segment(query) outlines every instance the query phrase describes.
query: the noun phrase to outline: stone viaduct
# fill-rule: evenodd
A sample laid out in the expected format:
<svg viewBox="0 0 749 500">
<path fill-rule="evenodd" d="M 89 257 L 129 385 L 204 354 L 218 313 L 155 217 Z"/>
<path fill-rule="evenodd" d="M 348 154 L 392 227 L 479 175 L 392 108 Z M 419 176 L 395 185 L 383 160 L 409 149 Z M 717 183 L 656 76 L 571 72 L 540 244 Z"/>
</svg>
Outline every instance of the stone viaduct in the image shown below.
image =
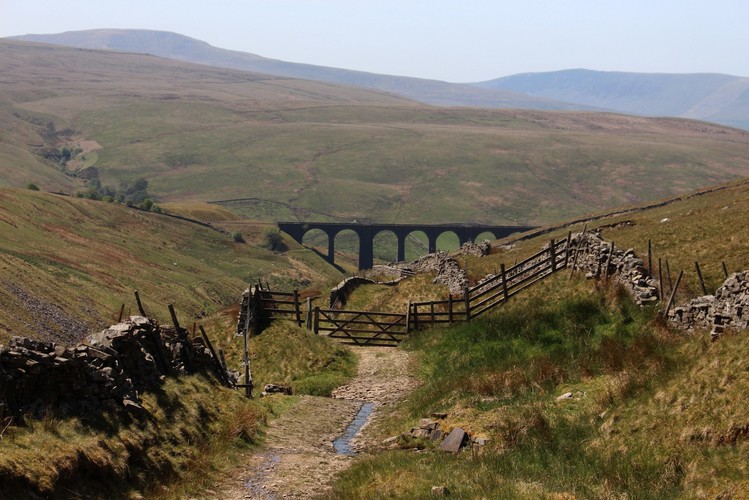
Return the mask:
<svg viewBox="0 0 749 500">
<path fill-rule="evenodd" d="M 424 232 L 428 239 L 429 254 L 435 252 L 437 238 L 444 233 L 451 232 L 457 235 L 461 244 L 474 241 L 479 235 L 486 232 L 490 233 L 497 239 L 536 228 L 538 226 L 495 226 L 472 224 L 384 224 L 350 223 L 304 222 L 279 222 L 277 227 L 301 244 L 306 233 L 312 230 L 321 230 L 328 236 L 328 250 L 327 261 L 334 264 L 335 246 L 335 238 L 338 233 L 345 230 L 352 230 L 357 234 L 359 241 L 359 269 L 372 269 L 374 259 L 373 250 L 374 237 L 381 232 L 386 231 L 392 232 L 397 238 L 397 261 L 405 261 L 405 241 L 407 236 L 413 232 L 420 231 Z"/>
</svg>

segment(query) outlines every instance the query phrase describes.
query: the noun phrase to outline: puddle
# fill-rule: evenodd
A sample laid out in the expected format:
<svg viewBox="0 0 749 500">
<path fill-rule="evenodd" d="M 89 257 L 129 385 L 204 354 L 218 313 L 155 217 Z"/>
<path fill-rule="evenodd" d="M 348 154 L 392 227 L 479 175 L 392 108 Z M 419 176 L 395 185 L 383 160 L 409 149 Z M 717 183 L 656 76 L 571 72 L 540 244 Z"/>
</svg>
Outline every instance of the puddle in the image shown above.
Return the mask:
<svg viewBox="0 0 749 500">
<path fill-rule="evenodd" d="M 351 448 L 351 441 L 366 422 L 373 411 L 374 407 L 374 403 L 368 402 L 364 402 L 356 415 L 342 435 L 332 442 L 336 453 L 343 455 L 352 456 L 357 453 Z"/>
</svg>

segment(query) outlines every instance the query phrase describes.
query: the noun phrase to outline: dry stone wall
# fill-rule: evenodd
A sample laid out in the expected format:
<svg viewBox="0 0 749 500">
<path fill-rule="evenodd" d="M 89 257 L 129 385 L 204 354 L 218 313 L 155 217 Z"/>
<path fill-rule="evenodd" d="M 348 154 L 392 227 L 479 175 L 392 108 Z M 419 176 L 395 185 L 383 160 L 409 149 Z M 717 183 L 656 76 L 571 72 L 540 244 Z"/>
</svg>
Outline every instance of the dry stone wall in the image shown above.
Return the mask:
<svg viewBox="0 0 749 500">
<path fill-rule="evenodd" d="M 683 329 L 690 330 L 712 327 L 712 335 L 718 335 L 723 332 L 725 328 L 733 328 L 739 330 L 749 328 L 749 270 L 729 275 L 714 295 L 707 295 L 693 299 L 684 305 L 673 308 L 669 313 L 668 320 L 671 324 Z"/>
<path fill-rule="evenodd" d="M 217 366 L 200 338 L 189 340 L 185 331 L 176 332 L 173 328 L 161 327 L 155 321 L 135 316 L 89 337 L 86 342 L 75 347 L 67 347 L 21 337 L 13 337 L 8 346 L 0 346 L 0 418 L 28 416 L 37 418 L 49 413 L 65 416 L 104 411 L 127 411 L 133 413 L 143 412 L 140 402 L 140 393 L 157 389 L 168 375 L 213 371 Z"/>
<path fill-rule="evenodd" d="M 584 271 L 587 278 L 598 278 L 610 276 L 622 284 L 633 296 L 639 305 L 645 305 L 658 302 L 660 294 L 657 281 L 650 274 L 645 266 L 644 261 L 636 255 L 633 249 L 618 249 L 613 243 L 605 241 L 596 230 L 589 232 L 572 234 L 570 241 L 570 248 L 575 251 L 570 255 L 578 255 L 575 257 L 571 257 L 568 265 L 574 265 L 576 270 Z"/>
</svg>

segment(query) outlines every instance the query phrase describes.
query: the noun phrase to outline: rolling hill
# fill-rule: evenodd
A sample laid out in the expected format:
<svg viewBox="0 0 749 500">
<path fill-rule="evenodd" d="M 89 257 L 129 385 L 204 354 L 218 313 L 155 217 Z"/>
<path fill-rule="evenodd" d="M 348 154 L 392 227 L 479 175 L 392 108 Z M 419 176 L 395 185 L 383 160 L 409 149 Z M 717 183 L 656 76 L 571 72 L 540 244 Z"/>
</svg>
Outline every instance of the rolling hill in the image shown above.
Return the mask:
<svg viewBox="0 0 749 500">
<path fill-rule="evenodd" d="M 16 39 L 83 48 L 153 54 L 166 58 L 221 67 L 369 88 L 390 92 L 425 103 L 440 106 L 464 106 L 488 108 L 512 108 L 554 110 L 588 110 L 611 111 L 648 116 L 669 116 L 704 120 L 749 130 L 749 78 L 716 74 L 655 74 L 595 71 L 580 69 L 541 73 L 512 75 L 472 85 L 377 74 L 274 60 L 253 54 L 216 48 L 205 42 L 174 33 L 144 30 L 88 30 L 55 34 L 21 36 Z"/>
<path fill-rule="evenodd" d="M 276 60 L 249 53 L 228 50 L 214 47 L 205 42 L 174 33 L 148 30 L 108 30 L 104 29 L 69 32 L 49 35 L 24 35 L 13 39 L 99 50 L 111 50 L 154 55 L 175 60 L 274 75 L 368 88 L 392 93 L 433 105 L 444 106 L 465 106 L 499 108 L 557 109 L 592 109 L 586 106 L 572 105 L 546 98 L 533 97 L 512 91 L 477 88 L 476 86 L 424 79 L 385 75 Z"/>
<path fill-rule="evenodd" d="M 319 283 L 338 277 L 338 272 L 310 251 L 289 242 L 292 248 L 282 257 L 260 247 L 262 230 L 252 238 L 250 228 L 243 228 L 249 243 L 237 243 L 228 235 L 189 222 L 108 203 L 18 189 L 0 188 L 0 344 L 6 344 L 11 335 L 22 335 L 49 341 L 73 344 L 84 336 L 116 322 L 121 304 L 126 303 L 125 314 L 137 314 L 132 291 L 139 290 L 148 314 L 162 321 L 170 321 L 166 306 L 172 302 L 186 325 L 235 305 L 247 283 L 262 279 L 277 288 L 303 287 L 312 282 Z"/>
<path fill-rule="evenodd" d="M 695 121 L 633 117 L 614 114 L 430 107 L 389 94 L 365 89 L 196 65 L 144 55 L 58 47 L 7 40 L 0 42 L 0 184 L 19 187 L 33 181 L 44 190 L 73 192 L 82 187 L 84 177 L 111 186 L 145 177 L 151 193 L 159 202 L 218 201 L 243 216 L 266 221 L 288 219 L 411 222 L 547 223 L 602 209 L 654 200 L 749 175 L 749 133 Z M 65 165 L 59 163 L 63 147 L 75 153 Z"/>
<path fill-rule="evenodd" d="M 514 75 L 476 84 L 482 88 L 507 90 L 589 106 L 598 107 L 625 113 L 649 116 L 673 116 L 705 120 L 744 129 L 749 129 L 749 78 L 718 74 L 653 74 L 593 71 L 582 69 Z"/>
</svg>

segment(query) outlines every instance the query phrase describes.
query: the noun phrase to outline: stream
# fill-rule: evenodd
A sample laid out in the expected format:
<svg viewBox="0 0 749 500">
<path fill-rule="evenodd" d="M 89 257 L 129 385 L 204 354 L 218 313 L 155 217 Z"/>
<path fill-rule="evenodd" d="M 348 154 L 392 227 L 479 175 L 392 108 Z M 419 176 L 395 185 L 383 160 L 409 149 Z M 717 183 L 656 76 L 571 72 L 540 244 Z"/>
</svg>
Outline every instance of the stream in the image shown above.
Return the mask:
<svg viewBox="0 0 749 500">
<path fill-rule="evenodd" d="M 374 403 L 370 402 L 363 402 L 357 414 L 347 427 L 343 434 L 333 441 L 333 445 L 336 453 L 340 455 L 352 456 L 356 454 L 351 445 L 351 441 L 367 421 L 374 409 Z"/>
</svg>

